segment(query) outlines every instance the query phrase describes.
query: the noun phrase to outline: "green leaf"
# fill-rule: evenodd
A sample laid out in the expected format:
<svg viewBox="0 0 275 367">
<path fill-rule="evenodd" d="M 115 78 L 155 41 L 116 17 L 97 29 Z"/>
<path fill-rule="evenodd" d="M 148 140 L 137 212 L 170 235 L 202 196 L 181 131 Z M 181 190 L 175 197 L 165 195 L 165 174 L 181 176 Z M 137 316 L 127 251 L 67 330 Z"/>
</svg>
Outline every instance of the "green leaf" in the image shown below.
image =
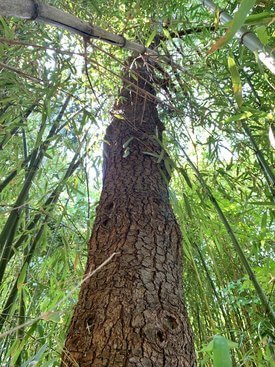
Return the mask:
<svg viewBox="0 0 275 367">
<path fill-rule="evenodd" d="M 190 218 L 192 218 L 193 217 L 192 212 L 192 208 L 189 201 L 188 197 L 184 192 L 183 194 L 184 200 L 186 208 L 187 213 Z"/>
<path fill-rule="evenodd" d="M 260 40 L 264 45 L 267 45 L 269 41 L 269 36 L 266 29 L 266 26 L 262 25 L 262 26 L 256 28 L 255 31 L 255 32 Z"/>
<path fill-rule="evenodd" d="M 228 345 L 228 340 L 222 336 L 218 335 L 215 335 L 213 339 L 213 366 L 216 367 L 232 367 L 232 363 L 229 344 Z"/>
<path fill-rule="evenodd" d="M 124 151 L 123 156 L 123 158 L 127 158 L 129 156 L 130 152 L 130 150 L 128 146 Z"/>
<path fill-rule="evenodd" d="M 179 170 L 179 171 L 183 176 L 187 184 L 191 189 L 192 187 L 192 185 L 191 180 L 190 180 L 186 170 L 184 168 L 180 167 Z"/>
<path fill-rule="evenodd" d="M 258 202 L 254 201 L 256 202 L 248 202 L 251 204 L 260 206 L 273 207 L 274 209 L 275 204 L 272 202 L 264 201 L 266 202 Z"/>
<path fill-rule="evenodd" d="M 7 22 L 4 18 L 0 16 L 0 29 L 2 34 L 3 34 L 5 38 L 13 39 L 14 37 L 14 29 L 13 27 L 9 27 Z"/>
<path fill-rule="evenodd" d="M 124 118 L 124 116 L 120 114 L 114 114 L 114 117 L 118 119 L 123 120 Z"/>
<path fill-rule="evenodd" d="M 266 232 L 267 224 L 267 212 L 264 212 L 263 217 L 262 215 L 261 226 L 261 232 L 264 233 Z"/>
<path fill-rule="evenodd" d="M 143 154 L 151 156 L 157 158 L 159 158 L 159 154 L 150 152 L 143 151 Z"/>
<path fill-rule="evenodd" d="M 249 111 L 244 111 L 243 113 L 234 115 L 228 118 L 224 121 L 224 123 L 228 123 L 230 122 L 237 121 L 247 119 L 253 115 L 253 113 Z"/>
<path fill-rule="evenodd" d="M 22 367 L 26 367 L 33 366 L 37 365 L 37 363 L 41 358 L 44 353 L 48 347 L 48 345 L 46 342 L 38 351 L 38 352 L 24 363 L 20 366 Z"/>
<path fill-rule="evenodd" d="M 273 22 L 274 21 L 275 13 L 263 12 L 262 13 L 254 14 L 251 15 L 247 17 L 245 21 L 245 25 L 258 25 L 269 24 Z"/>
<path fill-rule="evenodd" d="M 208 54 L 210 54 L 216 51 L 220 48 L 226 45 L 233 38 L 237 31 L 241 28 L 244 23 L 248 13 L 252 9 L 255 4 L 256 0 L 242 0 L 238 10 L 235 14 L 232 20 L 229 24 L 229 28 L 227 30 L 225 35 L 218 39 L 208 52 Z"/>
<path fill-rule="evenodd" d="M 152 33 L 150 35 L 145 44 L 145 47 L 149 47 L 154 39 L 154 38 L 156 35 L 157 34 L 157 30 L 155 28 Z"/>
<path fill-rule="evenodd" d="M 228 65 L 231 76 L 232 82 L 233 93 L 238 106 L 239 107 L 241 107 L 243 103 L 242 92 L 242 86 L 240 77 L 238 69 L 235 62 L 233 54 L 232 55 L 231 51 L 228 57 Z"/>
<path fill-rule="evenodd" d="M 127 148 L 129 144 L 134 138 L 132 135 L 123 145 L 123 148 L 126 149 Z"/>
<path fill-rule="evenodd" d="M 17 288 L 19 291 L 22 287 L 25 281 L 27 268 L 28 268 L 28 264 L 26 263 L 23 267 L 18 278 L 17 283 Z"/>
<path fill-rule="evenodd" d="M 166 150 L 162 149 L 158 159 L 157 162 L 158 163 L 159 163 L 163 160 L 165 152 L 165 151 Z"/>
<path fill-rule="evenodd" d="M 171 39 L 171 36 L 169 31 L 165 28 L 163 28 L 163 32 L 167 39 Z"/>
<path fill-rule="evenodd" d="M 172 176 L 172 171 L 173 167 L 171 163 L 172 162 L 171 159 L 167 158 L 165 159 L 164 160 L 164 164 L 167 171 L 170 177 Z"/>
</svg>

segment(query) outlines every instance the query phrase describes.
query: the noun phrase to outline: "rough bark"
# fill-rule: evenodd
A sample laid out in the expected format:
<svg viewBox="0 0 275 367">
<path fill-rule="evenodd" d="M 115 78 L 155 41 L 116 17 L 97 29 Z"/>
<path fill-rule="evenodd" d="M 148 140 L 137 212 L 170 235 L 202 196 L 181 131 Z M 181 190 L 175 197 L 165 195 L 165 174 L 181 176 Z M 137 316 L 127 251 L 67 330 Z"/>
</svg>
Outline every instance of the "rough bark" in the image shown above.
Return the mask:
<svg viewBox="0 0 275 367">
<path fill-rule="evenodd" d="M 114 252 L 119 253 L 94 276 L 83 283 L 66 342 L 62 360 L 62 366 L 99 367 L 191 367 L 196 365 L 192 334 L 188 322 L 183 299 L 182 276 L 182 240 L 179 228 L 170 206 L 164 167 L 157 159 L 147 153 L 161 153 L 161 148 L 155 137 L 161 138 L 163 126 L 159 119 L 153 95 L 154 91 L 150 83 L 150 75 L 145 64 L 134 71 L 139 73 L 138 81 L 129 76 L 122 90 L 120 102 L 116 104 L 112 121 L 106 132 L 106 139 L 103 189 L 89 246 L 89 253 L 86 274 L 96 268 Z M 127 156 L 125 145 L 130 138 Z M 116 113 L 122 115 L 124 119 L 116 118 Z"/>
</svg>

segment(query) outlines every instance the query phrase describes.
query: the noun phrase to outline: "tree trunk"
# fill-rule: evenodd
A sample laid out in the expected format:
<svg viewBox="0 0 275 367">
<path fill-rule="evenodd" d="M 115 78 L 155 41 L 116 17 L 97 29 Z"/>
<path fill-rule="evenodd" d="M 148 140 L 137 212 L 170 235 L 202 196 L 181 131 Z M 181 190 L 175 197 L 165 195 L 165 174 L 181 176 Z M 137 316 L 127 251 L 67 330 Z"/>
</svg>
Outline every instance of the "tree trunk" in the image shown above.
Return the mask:
<svg viewBox="0 0 275 367">
<path fill-rule="evenodd" d="M 139 66 L 132 70 L 139 77 L 127 76 L 120 98 L 114 109 L 112 122 L 107 129 L 106 135 L 103 189 L 90 242 L 86 274 L 95 269 L 114 253 L 118 253 L 110 262 L 82 284 L 78 301 L 68 334 L 62 359 L 62 367 L 135 367 L 191 367 L 196 365 L 192 334 L 188 322 L 183 300 L 182 275 L 182 240 L 179 227 L 170 207 L 164 165 L 149 153 L 160 154 L 162 146 L 157 142 L 156 135 L 161 140 L 163 126 L 158 117 L 154 96 L 155 92 L 150 83 L 150 73 L 145 63 L 139 62 Z"/>
</svg>

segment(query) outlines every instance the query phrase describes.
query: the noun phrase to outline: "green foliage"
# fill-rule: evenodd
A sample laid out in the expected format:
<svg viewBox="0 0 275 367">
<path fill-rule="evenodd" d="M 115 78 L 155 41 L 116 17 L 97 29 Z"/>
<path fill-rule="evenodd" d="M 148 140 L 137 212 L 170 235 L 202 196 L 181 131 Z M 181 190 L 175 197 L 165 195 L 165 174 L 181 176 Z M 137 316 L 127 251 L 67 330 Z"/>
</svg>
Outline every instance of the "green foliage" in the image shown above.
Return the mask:
<svg viewBox="0 0 275 367">
<path fill-rule="evenodd" d="M 230 351 L 230 349 L 239 347 L 238 346 L 238 344 L 226 339 L 226 338 L 220 335 L 215 335 L 212 340 L 207 346 L 203 348 L 203 351 L 212 353 L 213 363 L 213 367 L 232 367 L 232 361 Z"/>
<path fill-rule="evenodd" d="M 232 40 L 234 36 L 237 32 L 242 26 L 244 24 L 248 14 L 255 4 L 257 0 L 242 0 L 238 9 L 234 15 L 234 16 L 231 22 L 230 20 L 229 26 L 227 30 L 225 35 L 218 40 L 216 42 L 211 48 L 209 52 L 210 53 L 211 53 L 217 50 Z"/>
<path fill-rule="evenodd" d="M 274 157 L 268 134 L 272 125 L 273 92 L 271 74 L 256 63 L 253 55 L 235 41 L 206 58 L 206 53 L 213 38 L 219 35 L 219 30 L 213 31 L 212 16 L 196 1 L 125 1 L 119 0 L 87 1 L 53 0 L 49 3 L 103 28 L 150 46 L 158 33 L 160 43 L 155 46 L 161 54 L 172 57 L 178 68 L 162 63 L 156 71 L 158 108 L 166 129 L 160 155 L 144 150 L 144 154 L 151 154 L 159 165 L 163 164 L 172 177 L 170 188 L 172 203 L 183 233 L 185 298 L 194 332 L 200 366 L 219 365 L 219 353 L 235 366 L 270 366 L 274 363 L 273 330 L 271 319 L 232 242 L 230 231 L 234 234 L 270 307 L 274 298 L 274 196 Z M 31 363 L 51 367 L 58 366 L 67 327 L 85 266 L 86 252 L 101 186 L 101 171 L 104 131 L 121 82 L 122 71 L 129 52 L 93 40 L 86 50 L 82 38 L 44 24 L 0 18 L 0 51 L 1 61 L 0 86 L 0 218 L 1 244 L 0 329 L 0 359 L 3 366 L 27 366 Z M 259 2 L 245 22 L 268 45 L 272 46 L 271 4 Z M 229 12 L 236 8 L 238 2 L 221 2 L 219 6 L 227 6 Z M 124 145 L 124 154 L 131 154 L 131 137 Z M 215 334 L 211 351 L 204 350 Z M 230 353 L 228 340 L 238 344 Z"/>
</svg>

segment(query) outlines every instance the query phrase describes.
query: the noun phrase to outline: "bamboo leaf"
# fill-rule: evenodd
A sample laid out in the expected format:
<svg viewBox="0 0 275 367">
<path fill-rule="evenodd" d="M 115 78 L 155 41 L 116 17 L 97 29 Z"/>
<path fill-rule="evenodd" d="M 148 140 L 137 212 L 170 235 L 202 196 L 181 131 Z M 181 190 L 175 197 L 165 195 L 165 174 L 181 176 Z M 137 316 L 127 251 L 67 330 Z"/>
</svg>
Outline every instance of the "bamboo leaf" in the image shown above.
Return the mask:
<svg viewBox="0 0 275 367">
<path fill-rule="evenodd" d="M 127 148 L 129 144 L 134 138 L 132 135 L 123 145 L 123 148 L 126 149 Z"/>
<path fill-rule="evenodd" d="M 129 156 L 130 152 L 130 150 L 128 146 L 124 151 L 123 156 L 123 158 L 127 158 Z"/>
<path fill-rule="evenodd" d="M 267 32 L 266 26 L 264 25 L 261 26 L 256 28 L 255 31 L 255 32 L 260 40 L 264 45 L 267 45 L 269 41 L 269 36 Z"/>
<path fill-rule="evenodd" d="M 186 169 L 185 169 L 181 167 L 179 169 L 180 172 L 183 176 L 187 184 L 190 188 L 192 188 L 192 184 L 190 179 L 187 173 Z"/>
<path fill-rule="evenodd" d="M 183 195 L 186 208 L 187 213 L 190 218 L 194 217 L 193 216 L 192 213 L 192 208 L 190 204 L 189 200 L 186 194 L 184 192 Z"/>
<path fill-rule="evenodd" d="M 218 335 L 215 335 L 213 339 L 213 363 L 214 367 L 232 367 L 232 363 L 229 344 L 228 345 L 228 340 L 222 336 Z"/>
<path fill-rule="evenodd" d="M 165 36 L 168 40 L 171 39 L 171 36 L 169 31 L 165 28 L 163 28 L 163 32 Z"/>
<path fill-rule="evenodd" d="M 243 113 L 237 114 L 232 116 L 228 118 L 224 121 L 225 124 L 230 122 L 242 120 L 247 119 L 252 116 L 253 116 L 253 113 L 249 111 L 244 111 Z"/>
<path fill-rule="evenodd" d="M 159 163 L 163 160 L 165 152 L 165 151 L 166 150 L 162 149 L 158 159 L 157 162 L 158 163 Z"/>
<path fill-rule="evenodd" d="M 232 55 L 231 51 L 228 57 L 228 65 L 231 76 L 232 82 L 233 93 L 238 106 L 239 107 L 241 107 L 243 103 L 242 92 L 242 86 L 240 77 L 238 69 L 235 62 L 233 54 Z"/>
<path fill-rule="evenodd" d="M 114 117 L 120 120 L 123 120 L 124 118 L 124 116 L 120 114 L 114 114 Z"/>
<path fill-rule="evenodd" d="M 208 54 L 210 54 L 216 51 L 220 48 L 226 45 L 233 38 L 237 31 L 241 28 L 244 23 L 248 13 L 252 9 L 255 4 L 256 0 L 242 0 L 238 10 L 235 14 L 232 20 L 229 24 L 229 27 L 224 36 L 223 36 L 215 42 L 215 43 L 208 52 Z"/>
<path fill-rule="evenodd" d="M 24 363 L 20 366 L 23 367 L 25 367 L 37 365 L 38 362 L 41 358 L 45 352 L 48 347 L 48 345 L 46 342 L 38 351 L 35 355 L 30 358 Z"/>
<path fill-rule="evenodd" d="M 19 291 L 22 287 L 25 281 L 27 268 L 28 264 L 26 263 L 23 267 L 18 278 L 17 283 L 17 288 Z"/>
<path fill-rule="evenodd" d="M 157 30 L 155 28 L 152 33 L 150 35 L 145 44 L 145 47 L 149 47 L 154 39 L 154 38 L 156 35 L 157 34 Z"/>
<path fill-rule="evenodd" d="M 143 151 L 143 154 L 151 156 L 157 158 L 159 158 L 159 154 L 156 153 Z"/>
<path fill-rule="evenodd" d="M 274 22 L 275 16 L 275 14 L 273 13 L 265 12 L 261 12 L 263 13 L 253 14 L 247 17 L 245 21 L 245 25 L 268 25 Z"/>
</svg>

